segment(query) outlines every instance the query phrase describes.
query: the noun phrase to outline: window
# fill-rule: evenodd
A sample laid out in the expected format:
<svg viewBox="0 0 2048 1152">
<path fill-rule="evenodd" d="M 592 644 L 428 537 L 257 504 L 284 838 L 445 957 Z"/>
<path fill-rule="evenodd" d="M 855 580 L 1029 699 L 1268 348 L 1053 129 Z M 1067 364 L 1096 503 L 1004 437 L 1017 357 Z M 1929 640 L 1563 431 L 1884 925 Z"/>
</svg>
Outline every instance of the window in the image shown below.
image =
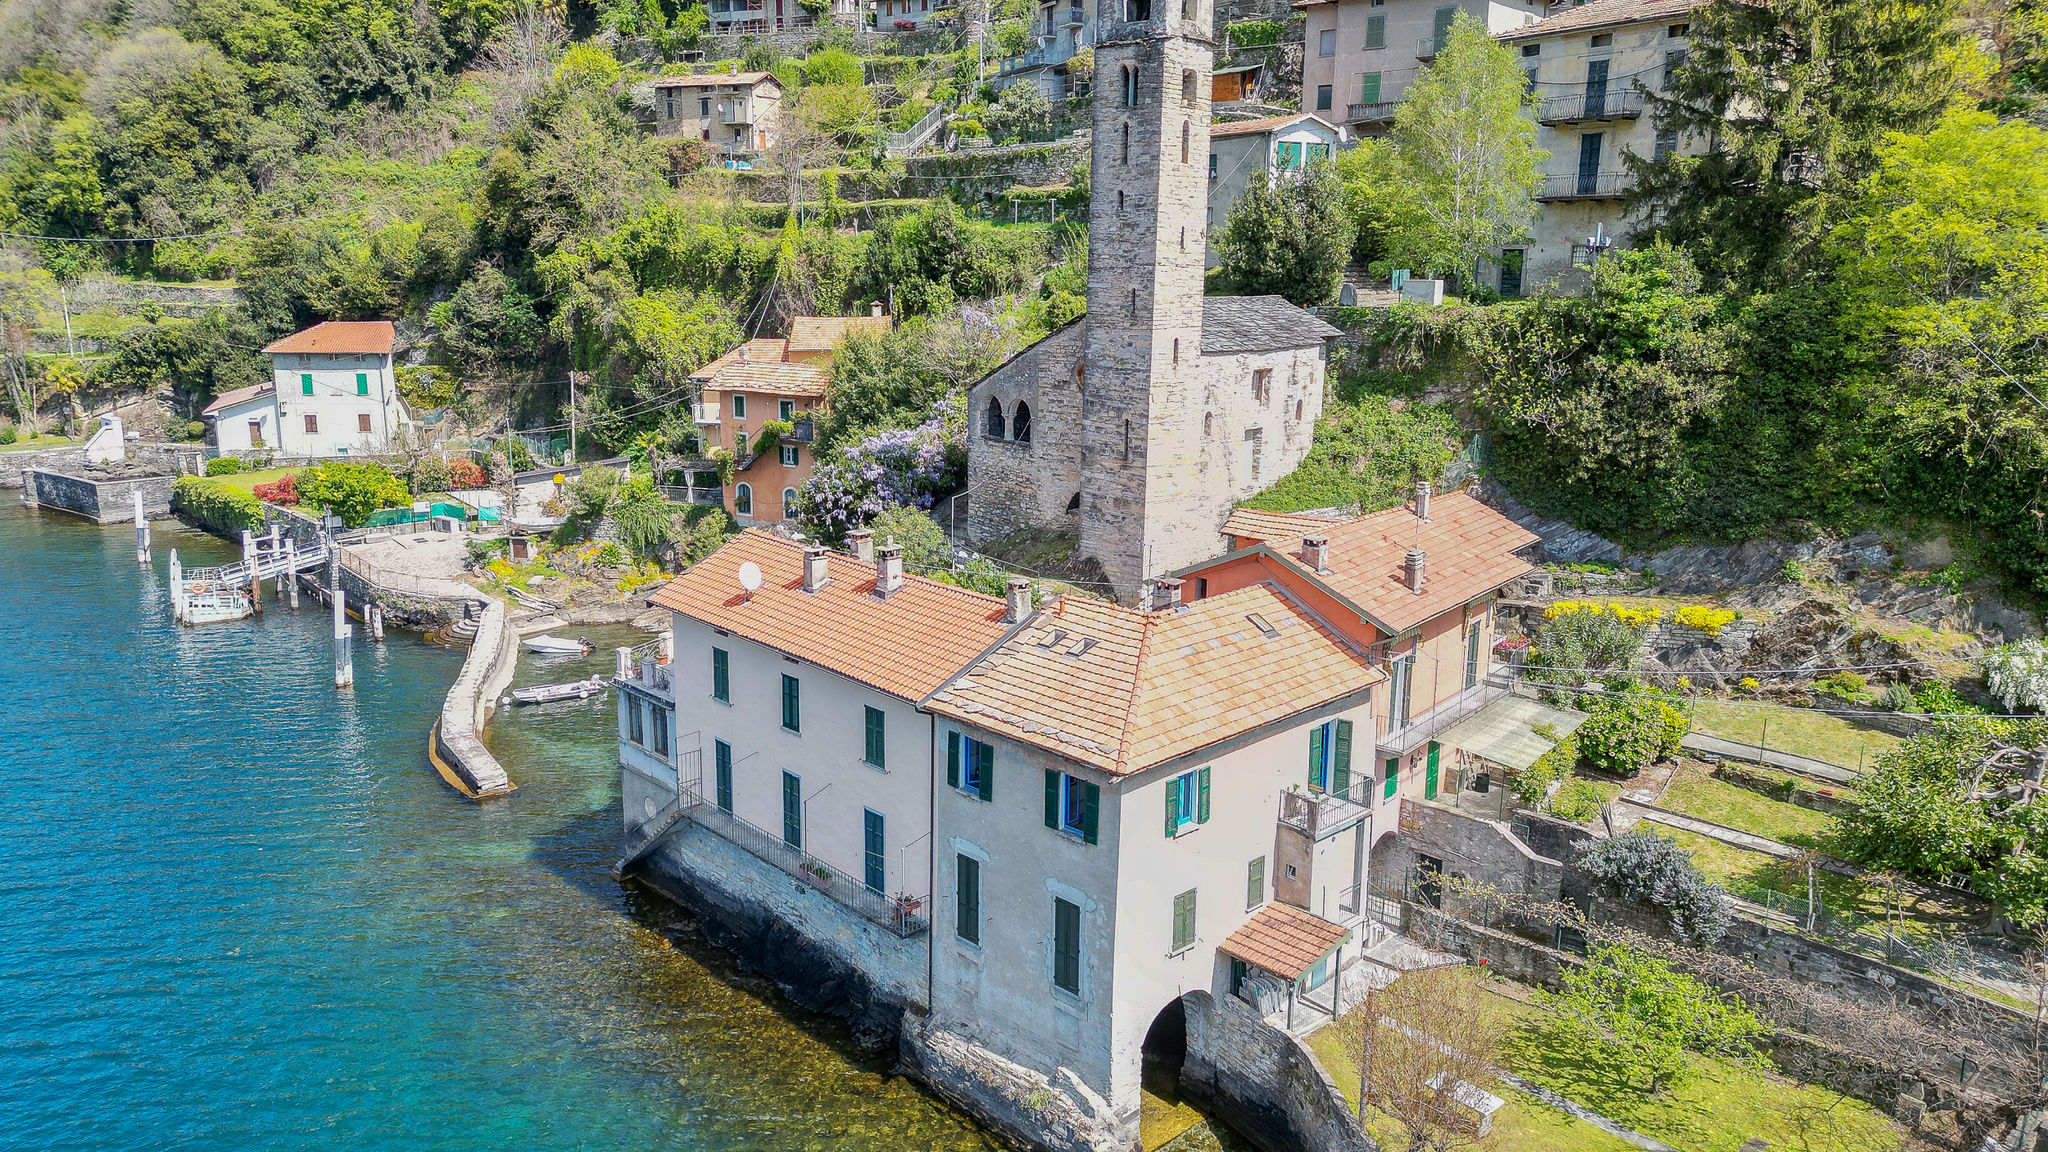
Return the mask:
<svg viewBox="0 0 2048 1152">
<path fill-rule="evenodd" d="M 1390 800 L 1397 795 L 1400 758 L 1391 756 L 1384 761 L 1384 783 L 1383 798 Z"/>
<path fill-rule="evenodd" d="M 1130 125 L 1124 124 L 1121 130 L 1121 142 L 1120 163 L 1128 164 L 1130 155 Z M 1120 190 L 1119 197 L 1119 208 L 1123 207 L 1123 195 Z"/>
<path fill-rule="evenodd" d="M 1318 57 L 1331 57 L 1335 55 L 1336 34 L 1333 29 L 1320 30 L 1318 37 Z"/>
<path fill-rule="evenodd" d="M 1597 192 L 1603 140 L 1603 133 L 1588 133 L 1580 137 L 1580 150 L 1576 180 L 1577 195 L 1590 196 Z"/>
<path fill-rule="evenodd" d="M 980 861 L 970 856 L 957 854 L 956 861 L 956 936 L 962 941 L 978 945 L 981 940 L 981 892 Z"/>
<path fill-rule="evenodd" d="M 358 431 L 364 433 L 369 433 L 373 431 L 371 414 L 366 413 L 358 413 Z"/>
<path fill-rule="evenodd" d="M 1348 797 L 1354 727 L 1350 720 L 1338 720 L 1326 723 L 1310 730 L 1308 757 L 1308 786 L 1315 792 L 1329 792 Z"/>
<path fill-rule="evenodd" d="M 1246 910 L 1254 909 L 1265 901 L 1265 876 L 1266 858 L 1262 856 L 1250 861 L 1247 869 Z"/>
<path fill-rule="evenodd" d="M 1304 401 L 1297 397 L 1294 407 L 1294 419 L 1298 422 L 1304 419 Z"/>
<path fill-rule="evenodd" d="M 709 117 L 711 114 L 711 98 L 707 96 L 699 99 L 700 108 L 699 117 Z"/>
<path fill-rule="evenodd" d="M 317 416 L 313 414 L 305 414 L 303 417 L 304 431 L 309 434 L 317 433 L 318 427 Z"/>
<path fill-rule="evenodd" d="M 1659 131 L 1655 136 L 1653 155 L 1654 160 L 1661 161 L 1669 157 L 1677 151 L 1678 143 L 1678 133 L 1674 130 Z"/>
<path fill-rule="evenodd" d="M 994 759 L 993 746 L 954 731 L 948 733 L 948 786 L 976 795 L 984 802 L 992 802 Z"/>
<path fill-rule="evenodd" d="M 653 723 L 654 751 L 665 757 L 670 753 L 670 710 L 656 705 L 650 707 Z"/>
<path fill-rule="evenodd" d="M 1672 38 L 1682 38 L 1689 35 L 1689 23 L 1679 23 L 1668 26 L 1667 31 L 1667 37 Z"/>
<path fill-rule="evenodd" d="M 1541 47 L 1540 43 L 1532 43 L 1523 45 L 1520 50 L 1521 56 L 1525 58 L 1531 58 L 1540 56 L 1540 51 Z"/>
<path fill-rule="evenodd" d="M 878 768 L 885 767 L 885 715 L 880 709 L 869 706 L 865 708 L 865 743 L 864 760 L 869 764 Z"/>
<path fill-rule="evenodd" d="M 1681 49 L 1665 53 L 1664 65 L 1659 82 L 1659 90 L 1668 90 L 1676 71 L 1684 65 L 1688 57 L 1687 50 Z"/>
<path fill-rule="evenodd" d="M 715 780 L 715 799 L 717 807 L 728 814 L 733 812 L 733 761 L 731 744 L 719 739 L 714 746 Z"/>
<path fill-rule="evenodd" d="M 1398 730 L 1408 725 L 1414 652 L 1411 645 L 1410 650 L 1394 658 L 1391 664 L 1390 730 Z"/>
<path fill-rule="evenodd" d="M 803 847 L 803 817 L 801 781 L 797 775 L 784 771 L 782 775 L 783 842 L 788 846 L 801 851 Z"/>
<path fill-rule="evenodd" d="M 1309 143 L 1306 148 L 1306 162 L 1312 164 L 1329 159 L 1330 145 L 1326 143 Z"/>
<path fill-rule="evenodd" d="M 1302 164 L 1303 150 L 1301 142 L 1282 141 L 1277 145 L 1276 152 L 1277 167 L 1283 170 L 1291 170 L 1299 168 Z M 1323 91 L 1327 91 L 1328 86 L 1324 86 Z"/>
<path fill-rule="evenodd" d="M 1168 781 L 1165 790 L 1165 833 L 1170 839 L 1189 827 L 1205 823 L 1209 820 L 1210 768 L 1206 766 L 1198 770 L 1182 774 Z"/>
<path fill-rule="evenodd" d="M 1212 151 L 1208 163 L 1208 178 L 1213 181 L 1218 177 L 1219 171 L 1219 157 Z"/>
<path fill-rule="evenodd" d="M 263 425 L 260 419 L 248 421 L 249 438 L 251 447 L 260 447 L 264 446 Z"/>
<path fill-rule="evenodd" d="M 784 467 L 797 467 L 799 462 L 799 449 L 793 445 L 781 445 L 779 449 L 779 463 Z"/>
<path fill-rule="evenodd" d="M 751 485 L 744 483 L 736 485 L 734 501 L 734 512 L 738 515 L 752 515 L 752 502 Z"/>
<path fill-rule="evenodd" d="M 1196 593 L 1196 599 L 1202 599 L 1206 598 L 1208 594 L 1207 581 L 1205 577 L 1198 577 L 1196 581 L 1197 588 Z"/>
<path fill-rule="evenodd" d="M 1183 69 L 1182 74 L 1182 100 L 1185 105 L 1191 106 L 1197 104 L 1198 92 L 1197 73 L 1191 69 Z"/>
<path fill-rule="evenodd" d="M 885 844 L 885 816 L 871 809 L 863 809 L 863 879 L 865 887 L 872 893 L 879 895 L 886 891 Z"/>
<path fill-rule="evenodd" d="M 735 420 L 744 420 L 747 414 L 746 409 L 746 396 L 736 393 L 732 398 L 732 415 Z"/>
<path fill-rule="evenodd" d="M 1081 911 L 1080 906 L 1061 898 L 1054 898 L 1053 958 L 1053 983 L 1056 988 L 1076 995 L 1080 993 Z"/>
<path fill-rule="evenodd" d="M 361 396 L 365 396 L 369 395 L 369 385 L 367 373 L 356 373 L 356 381 L 357 395 Z"/>
<path fill-rule="evenodd" d="M 1525 258 L 1525 249 L 1507 249 L 1501 252 L 1499 290 L 1502 297 L 1515 298 L 1522 296 L 1522 274 Z"/>
<path fill-rule="evenodd" d="M 301 381 L 302 395 L 306 396 L 310 396 L 314 394 L 313 376 L 309 373 L 301 374 Z"/>
<path fill-rule="evenodd" d="M 713 647 L 712 652 L 712 694 L 715 699 L 730 703 L 729 665 L 729 653 L 725 649 Z"/>
<path fill-rule="evenodd" d="M 1014 440 L 1019 443 L 1030 443 L 1032 438 L 1031 412 L 1027 404 L 1021 401 L 1016 405 L 1012 428 Z"/>
<path fill-rule="evenodd" d="M 675 116 L 675 110 L 674 97 L 673 93 L 665 93 L 665 118 L 673 120 Z"/>
<path fill-rule="evenodd" d="M 778 419 L 784 421 L 791 421 L 794 417 L 794 401 L 786 399 L 778 400 Z"/>
<path fill-rule="evenodd" d="M 639 746 L 645 746 L 645 728 L 642 711 L 642 701 L 636 696 L 627 693 L 627 735 L 630 742 Z"/>
<path fill-rule="evenodd" d="M 1601 33 L 1591 36 L 1590 43 L 1591 48 L 1604 48 L 1611 47 L 1613 42 L 1613 33 Z"/>
<path fill-rule="evenodd" d="M 1048 769 L 1045 773 L 1045 822 L 1047 827 L 1079 837 L 1087 844 L 1097 843 L 1099 827 L 1099 786 L 1061 772 Z"/>
<path fill-rule="evenodd" d="M 1381 102 L 1382 82 L 1381 73 L 1373 72 L 1360 75 L 1360 102 L 1366 104 L 1373 104 Z"/>
<path fill-rule="evenodd" d="M 1270 400 L 1271 369 L 1263 368 L 1254 371 L 1252 376 L 1254 400 L 1259 403 L 1265 403 Z"/>
<path fill-rule="evenodd" d="M 1121 97 L 1122 105 L 1128 107 L 1135 106 L 1137 102 L 1138 83 L 1136 70 L 1128 65 L 1122 68 L 1122 84 Z"/>
<path fill-rule="evenodd" d="M 781 724 L 784 729 L 793 732 L 800 732 L 800 705 L 799 682 L 796 677 L 785 674 L 781 677 L 782 686 L 781 695 Z"/>
<path fill-rule="evenodd" d="M 1316 107 L 1318 111 L 1329 111 L 1332 106 L 1332 85 L 1318 85 L 1316 91 Z"/>
<path fill-rule="evenodd" d="M 1181 130 L 1181 155 L 1180 162 L 1185 164 L 1190 162 L 1191 128 L 1189 124 L 1184 121 Z"/>
<path fill-rule="evenodd" d="M 1175 896 L 1173 904 L 1172 939 L 1171 951 L 1178 953 L 1194 945 L 1196 934 L 1196 912 L 1197 890 L 1190 890 Z"/>
<path fill-rule="evenodd" d="M 993 439 L 1004 439 L 1006 432 L 1006 422 L 1001 402 L 997 397 L 991 397 L 986 405 L 984 427 L 985 435 Z"/>
<path fill-rule="evenodd" d="M 797 496 L 796 488 L 784 488 L 781 497 L 782 514 L 785 519 L 795 519 L 795 507 Z"/>
<path fill-rule="evenodd" d="M 1459 9 L 1455 6 L 1437 7 L 1433 13 L 1431 38 L 1424 45 L 1428 55 L 1433 56 L 1445 46 Z"/>
<path fill-rule="evenodd" d="M 1363 48 L 1372 49 L 1384 48 L 1386 44 L 1386 19 L 1385 14 L 1368 16 L 1366 23 L 1365 38 Z"/>
<path fill-rule="evenodd" d="M 1464 687 L 1469 689 L 1475 686 L 1481 673 L 1481 660 L 1482 618 L 1475 618 L 1467 625 L 1467 640 L 1465 658 L 1465 672 Z"/>
</svg>

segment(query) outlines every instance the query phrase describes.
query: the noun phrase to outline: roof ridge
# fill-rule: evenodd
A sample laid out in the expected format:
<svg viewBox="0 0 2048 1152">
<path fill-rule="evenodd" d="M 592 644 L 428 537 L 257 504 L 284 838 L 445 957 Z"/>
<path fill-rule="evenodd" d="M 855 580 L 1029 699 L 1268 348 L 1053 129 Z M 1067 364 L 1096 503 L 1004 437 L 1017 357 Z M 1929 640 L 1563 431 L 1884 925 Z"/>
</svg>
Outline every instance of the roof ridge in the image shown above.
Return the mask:
<svg viewBox="0 0 2048 1152">
<path fill-rule="evenodd" d="M 907 582 L 913 580 L 924 586 L 964 595 L 970 599 L 996 605 L 1007 607 L 1007 599 L 949 583 L 923 576 L 909 570 L 906 564 L 903 576 Z M 785 538 L 768 529 L 756 526 L 743 529 L 741 535 L 770 541 L 798 550 L 805 548 L 808 544 Z M 827 548 L 832 552 L 856 563 L 860 563 L 857 557 L 841 550 Z M 874 572 L 872 565 L 861 565 L 870 573 Z M 894 543 L 893 535 L 888 542 Z"/>
<path fill-rule="evenodd" d="M 1161 617 L 1153 613 L 1136 613 L 1140 627 L 1140 637 L 1135 659 L 1128 702 L 1118 740 L 1116 754 L 1116 762 L 1120 771 L 1128 761 L 1132 748 L 1136 719 L 1146 685 L 1146 675 L 1153 631 Z"/>
</svg>

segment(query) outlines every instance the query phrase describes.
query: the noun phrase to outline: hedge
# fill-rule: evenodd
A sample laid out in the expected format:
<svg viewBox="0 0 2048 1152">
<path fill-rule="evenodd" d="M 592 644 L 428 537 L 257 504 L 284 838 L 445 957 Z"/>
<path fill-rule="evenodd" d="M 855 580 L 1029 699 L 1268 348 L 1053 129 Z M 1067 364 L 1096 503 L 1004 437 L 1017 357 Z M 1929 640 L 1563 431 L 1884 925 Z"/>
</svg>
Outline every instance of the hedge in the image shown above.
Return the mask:
<svg viewBox="0 0 2048 1152">
<path fill-rule="evenodd" d="M 262 503 L 251 493 L 218 481 L 188 475 L 178 477 L 173 486 L 173 507 L 190 515 L 204 526 L 239 536 L 243 530 L 257 530 L 263 526 Z"/>
</svg>

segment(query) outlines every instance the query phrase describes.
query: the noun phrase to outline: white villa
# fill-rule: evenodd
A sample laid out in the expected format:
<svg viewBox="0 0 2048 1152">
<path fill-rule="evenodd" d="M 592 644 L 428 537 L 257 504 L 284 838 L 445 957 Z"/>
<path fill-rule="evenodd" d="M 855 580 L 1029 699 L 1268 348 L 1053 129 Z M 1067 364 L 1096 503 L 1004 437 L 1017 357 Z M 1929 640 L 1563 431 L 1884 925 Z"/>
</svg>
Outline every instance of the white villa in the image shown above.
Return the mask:
<svg viewBox="0 0 2048 1152">
<path fill-rule="evenodd" d="M 412 416 L 398 393 L 394 371 L 394 324 L 388 321 L 348 322 L 324 322 L 274 342 L 262 350 L 272 359 L 272 381 L 220 394 L 201 414 L 214 424 L 215 446 L 222 454 L 265 450 L 289 457 L 325 457 L 373 454 L 412 426 Z"/>
</svg>

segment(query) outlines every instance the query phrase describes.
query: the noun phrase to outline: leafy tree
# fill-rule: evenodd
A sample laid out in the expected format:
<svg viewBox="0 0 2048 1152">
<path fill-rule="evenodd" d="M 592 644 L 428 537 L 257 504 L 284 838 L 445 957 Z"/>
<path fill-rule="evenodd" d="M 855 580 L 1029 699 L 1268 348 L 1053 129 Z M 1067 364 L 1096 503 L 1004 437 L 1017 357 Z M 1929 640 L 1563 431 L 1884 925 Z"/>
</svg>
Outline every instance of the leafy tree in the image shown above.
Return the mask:
<svg viewBox="0 0 2048 1152">
<path fill-rule="evenodd" d="M 831 85 L 860 86 L 865 82 L 860 58 L 843 48 L 827 47 L 814 52 L 804 61 L 802 69 L 804 85 Z"/>
<path fill-rule="evenodd" d="M 435 337 L 439 357 L 463 375 L 487 379 L 505 376 L 513 365 L 530 361 L 548 333 L 536 310 L 533 298 L 499 267 L 480 261 L 449 299 L 429 308 L 429 320 L 437 330 Z"/>
<path fill-rule="evenodd" d="M 827 387 L 827 410 L 819 423 L 820 448 L 831 449 L 857 442 L 871 431 L 904 427 L 924 420 L 934 407 L 999 366 L 1022 342 L 1005 317 L 963 307 L 947 316 L 913 318 L 881 337 L 855 333 L 833 356 Z"/>
<path fill-rule="evenodd" d="M 2025 707 L 2048 712 L 2048 643 L 2037 637 L 1999 646 L 1984 655 L 1987 686 L 2002 699 L 2008 709 Z"/>
<path fill-rule="evenodd" d="M 1850 205 L 1862 180 L 1878 163 L 1878 149 L 1889 133 L 1925 131 L 1960 94 L 1957 75 L 1961 54 L 1959 0 L 1871 3 L 1866 0 L 1774 0 L 1769 4 L 1712 0 L 1691 12 L 1688 55 L 1648 97 L 1657 128 L 1685 140 L 1711 140 L 1711 152 L 1629 160 L 1636 179 L 1629 208 L 1656 207 L 1662 216 L 1661 234 L 1688 248 L 1713 276 L 1756 287 L 1784 283 L 1814 268 L 1821 241 Z"/>
<path fill-rule="evenodd" d="M 1255 171 L 1247 189 L 1232 206 L 1221 231 L 1215 236 L 1221 273 L 1226 284 L 1236 292 L 1253 295 L 1280 295 L 1301 306 L 1323 305 L 1336 298 L 1350 242 L 1347 217 L 1328 208 L 1342 195 L 1333 170 L 1327 162 L 1314 162 L 1298 173 Z"/>
<path fill-rule="evenodd" d="M 952 567 L 953 548 L 943 529 L 927 511 L 901 504 L 891 504 L 867 524 L 877 545 L 892 541 L 904 547 L 903 559 L 906 570 L 927 575 Z"/>
<path fill-rule="evenodd" d="M 1586 843 L 1570 860 L 1573 874 L 1627 900 L 1664 909 L 1669 913 L 1674 934 L 1706 947 L 1724 936 L 1733 916 L 1725 890 L 1711 883 L 1676 842 L 1639 827 L 1616 837 Z"/>
<path fill-rule="evenodd" d="M 1462 1094 L 1466 1085 L 1483 1089 L 1501 1073 L 1501 1047 L 1507 1030 L 1506 1017 L 1492 1004 L 1475 967 L 1450 965 L 1409 971 L 1370 991 L 1362 1004 L 1335 1024 L 1360 1070 L 1359 1115 L 1363 1121 L 1368 1106 L 1386 1113 L 1402 1126 L 1409 1152 L 1446 1152 L 1483 1143 Z"/>
<path fill-rule="evenodd" d="M 1540 165 L 1546 154 L 1535 146 L 1536 124 L 1525 110 L 1534 99 L 1513 50 L 1493 40 L 1481 22 L 1460 11 L 1439 54 L 1407 90 L 1390 132 L 1394 174 L 1405 204 L 1392 211 L 1384 246 L 1390 256 L 1422 272 L 1476 277 L 1478 261 L 1501 246 L 1522 238 L 1535 215 L 1534 196 L 1541 186 Z"/>
<path fill-rule="evenodd" d="M 1711 989 L 1658 957 L 1614 943 L 1600 943 L 1591 948 L 1585 965 L 1568 967 L 1559 975 L 1565 991 L 1549 999 L 1566 1015 L 1578 1043 L 1595 1052 L 1626 1082 L 1646 1082 L 1652 1094 L 1683 1076 L 1689 1066 L 1689 1051 L 1746 1061 L 1758 1058 L 1753 1043 L 1765 1033 L 1765 1026 L 1741 1003 L 1718 997 Z"/>
<path fill-rule="evenodd" d="M 349 527 L 361 526 L 376 511 L 389 507 L 404 507 L 411 503 L 411 494 L 406 484 L 382 464 L 371 462 L 328 461 L 297 473 L 296 487 L 302 504 L 326 510 L 341 517 Z"/>
<path fill-rule="evenodd" d="M 652 558 L 659 548 L 671 542 L 676 511 L 660 493 L 650 477 L 634 476 L 619 488 L 610 510 L 617 528 L 619 542 L 642 559 Z"/>
</svg>

